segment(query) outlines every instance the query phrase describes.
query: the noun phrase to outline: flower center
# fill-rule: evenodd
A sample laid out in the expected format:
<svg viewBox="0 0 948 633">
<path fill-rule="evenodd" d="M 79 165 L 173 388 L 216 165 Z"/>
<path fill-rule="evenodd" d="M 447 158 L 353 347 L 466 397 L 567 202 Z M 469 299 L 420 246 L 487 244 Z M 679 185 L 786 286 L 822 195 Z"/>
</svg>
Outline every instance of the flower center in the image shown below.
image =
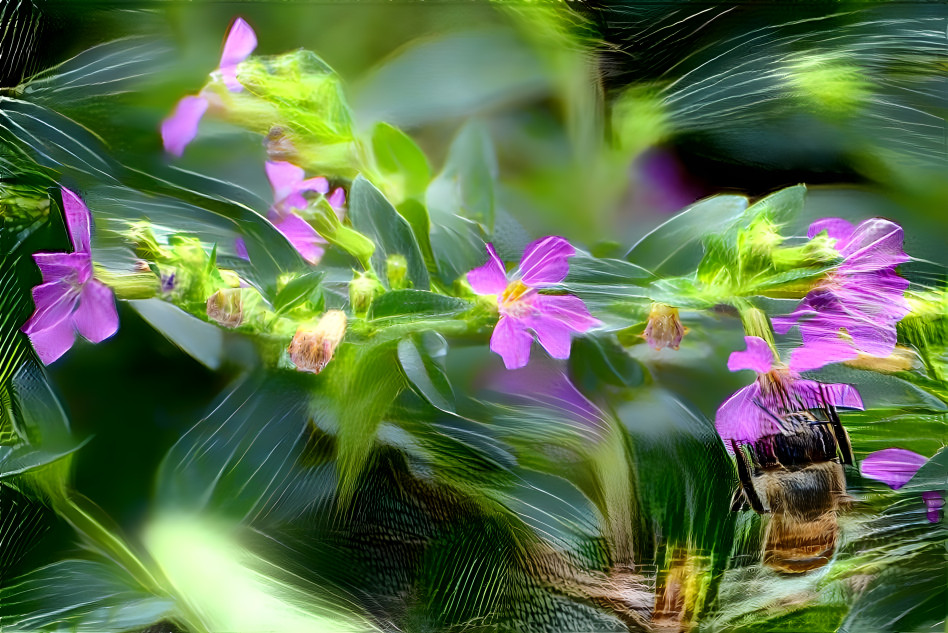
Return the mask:
<svg viewBox="0 0 948 633">
<path fill-rule="evenodd" d="M 500 310 L 503 314 L 515 317 L 523 317 L 531 314 L 536 310 L 533 306 L 533 299 L 536 295 L 536 291 L 519 280 L 515 280 L 509 284 L 499 298 Z"/>
</svg>

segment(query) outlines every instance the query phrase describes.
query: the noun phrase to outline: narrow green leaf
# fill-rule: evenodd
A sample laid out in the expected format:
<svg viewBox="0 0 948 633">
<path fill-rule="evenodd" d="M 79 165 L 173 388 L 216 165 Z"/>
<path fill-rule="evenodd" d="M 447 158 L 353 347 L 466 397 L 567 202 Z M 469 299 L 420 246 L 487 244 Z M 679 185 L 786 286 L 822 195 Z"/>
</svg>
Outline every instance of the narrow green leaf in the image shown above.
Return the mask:
<svg viewBox="0 0 948 633">
<path fill-rule="evenodd" d="M 411 336 L 399 342 L 397 350 L 399 362 L 409 381 L 418 393 L 433 406 L 443 411 L 455 413 L 455 394 L 444 369 L 436 359 L 436 355 L 442 355 L 446 352 L 447 344 L 443 337 L 433 332 Z"/>
<path fill-rule="evenodd" d="M 469 309 L 472 305 L 461 299 L 419 290 L 406 289 L 387 292 L 373 302 L 369 315 L 371 319 L 393 318 L 397 317 L 426 318 L 451 317 L 461 313 Z"/>
<path fill-rule="evenodd" d="M 377 247 L 371 258 L 371 262 L 382 283 L 386 285 L 386 260 L 390 255 L 399 254 L 406 258 L 408 265 L 408 276 L 416 289 L 425 290 L 429 289 L 429 277 L 422 254 L 408 221 L 401 216 L 376 187 L 359 175 L 352 185 L 349 203 L 349 214 L 353 227 L 373 240 Z"/>
<path fill-rule="evenodd" d="M 701 246 L 702 236 L 724 230 L 744 215 L 748 203 L 746 197 L 730 195 L 720 195 L 697 202 L 650 232 L 635 244 L 626 255 L 627 260 L 645 268 L 657 275 L 667 276 L 692 274 L 703 257 L 704 250 Z"/>
<path fill-rule="evenodd" d="M 326 274 L 322 271 L 312 271 L 290 281 L 279 291 L 274 299 L 273 308 L 278 313 L 283 313 L 296 307 L 312 297 L 319 287 Z"/>
<path fill-rule="evenodd" d="M 410 137 L 400 130 L 384 122 L 379 122 L 375 127 L 372 137 L 372 148 L 379 167 L 388 179 L 398 181 L 398 188 L 403 192 L 405 199 L 422 195 L 430 182 L 431 172 L 426 156 Z"/>
</svg>

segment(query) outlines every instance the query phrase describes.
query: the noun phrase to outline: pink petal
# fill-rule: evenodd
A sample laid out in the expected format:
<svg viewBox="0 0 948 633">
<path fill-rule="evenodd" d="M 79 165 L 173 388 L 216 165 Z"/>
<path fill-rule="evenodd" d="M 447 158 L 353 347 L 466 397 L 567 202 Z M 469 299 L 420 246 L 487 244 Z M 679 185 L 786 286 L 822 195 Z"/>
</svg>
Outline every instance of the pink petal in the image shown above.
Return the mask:
<svg viewBox="0 0 948 633">
<path fill-rule="evenodd" d="M 91 221 L 91 215 L 87 207 L 78 195 L 63 186 L 61 190 L 67 228 L 70 235 L 74 251 L 80 253 L 90 253 Z"/>
<path fill-rule="evenodd" d="M 498 295 L 503 293 L 507 286 L 507 279 L 505 270 L 502 262 L 490 242 L 486 246 L 489 258 L 485 264 L 468 272 L 467 279 L 475 293 L 483 295 Z"/>
<path fill-rule="evenodd" d="M 568 264 L 567 259 L 575 254 L 575 249 L 564 238 L 556 236 L 549 236 L 535 241 L 528 245 L 521 260 L 519 268 L 519 277 L 527 286 L 538 287 L 560 283 L 568 273 Z"/>
<path fill-rule="evenodd" d="M 829 238 L 837 240 L 837 249 L 842 248 L 843 244 L 848 241 L 854 230 L 854 226 L 849 221 L 839 218 L 825 218 L 812 223 L 809 228 L 807 235 L 809 239 L 812 239 L 825 230 Z"/>
<path fill-rule="evenodd" d="M 307 205 L 307 200 L 302 193 L 311 191 L 324 194 L 328 192 L 329 188 L 327 178 L 319 177 L 302 181 L 295 185 L 290 193 L 282 200 L 276 202 L 286 210 L 294 209 L 304 209 Z"/>
<path fill-rule="evenodd" d="M 532 336 L 527 332 L 522 323 L 517 320 L 507 316 L 502 316 L 495 327 L 490 342 L 490 349 L 501 356 L 507 369 L 517 369 L 523 367 L 528 363 L 532 341 Z"/>
<path fill-rule="evenodd" d="M 584 332 L 601 324 L 599 320 L 592 317 L 582 300 L 578 297 L 571 295 L 537 295 L 534 300 L 533 305 L 543 314 L 554 318 L 564 323 L 573 331 Z"/>
<path fill-rule="evenodd" d="M 847 341 L 838 338 L 806 343 L 802 347 L 794 349 L 791 353 L 789 366 L 793 371 L 800 372 L 818 369 L 826 365 L 855 359 L 858 355 L 858 351 Z"/>
<path fill-rule="evenodd" d="M 328 202 L 333 208 L 338 209 L 346 204 L 346 195 L 344 189 L 341 187 L 337 187 L 327 199 Z"/>
<path fill-rule="evenodd" d="M 65 319 L 72 313 L 79 298 L 79 292 L 71 283 L 59 281 L 38 285 L 31 290 L 35 306 L 35 311 L 23 326 L 22 331 L 29 335 L 39 331 L 51 328 Z"/>
<path fill-rule="evenodd" d="M 896 490 L 905 485 L 926 462 L 928 458 L 908 450 L 897 448 L 890 448 L 875 452 L 867 456 L 860 464 L 860 472 L 865 477 L 881 481 Z"/>
<path fill-rule="evenodd" d="M 234 245 L 235 251 L 238 257 L 249 261 L 249 256 L 246 247 L 246 243 L 242 237 L 236 237 Z"/>
<path fill-rule="evenodd" d="M 945 500 L 941 491 L 926 491 L 921 494 L 927 506 L 927 518 L 930 523 L 937 523 L 940 519 L 940 511 L 945 505 Z"/>
<path fill-rule="evenodd" d="M 323 256 L 325 250 L 323 246 L 326 242 L 304 219 L 295 213 L 289 212 L 281 217 L 275 214 L 270 215 L 271 220 L 277 228 L 288 240 L 306 261 L 312 264 L 317 264 Z"/>
<path fill-rule="evenodd" d="M 521 322 L 534 331 L 540 344 L 549 354 L 553 359 L 569 359 L 571 344 L 571 327 L 559 319 L 541 314 L 532 316 L 523 318 Z"/>
<path fill-rule="evenodd" d="M 34 253 L 33 258 L 43 277 L 44 283 L 63 280 L 69 280 L 80 284 L 91 276 L 91 261 L 89 253 Z"/>
<path fill-rule="evenodd" d="M 298 185 L 303 181 L 304 171 L 302 168 L 285 161 L 267 161 L 265 164 L 266 173 L 274 193 L 274 199 L 277 204 L 281 203 L 289 197 L 296 190 Z"/>
<path fill-rule="evenodd" d="M 164 120 L 161 125 L 161 134 L 165 150 L 177 156 L 181 156 L 186 146 L 193 140 L 197 133 L 199 123 L 208 107 L 208 102 L 205 98 L 197 96 L 187 96 L 179 101 L 172 115 Z"/>
<path fill-rule="evenodd" d="M 840 269 L 852 272 L 878 270 L 903 263 L 910 259 L 903 251 L 904 234 L 900 226 L 890 221 L 880 218 L 874 218 L 860 223 L 854 231 L 850 239 L 840 252 L 847 259 Z"/>
<path fill-rule="evenodd" d="M 800 405 L 804 408 L 810 409 L 821 408 L 827 405 L 843 408 L 863 410 L 864 406 L 858 391 L 852 385 L 836 383 L 827 383 L 798 379 L 793 384 L 791 388 L 800 399 Z"/>
<path fill-rule="evenodd" d="M 47 328 L 30 332 L 28 335 L 35 350 L 40 359 L 45 365 L 49 365 L 63 355 L 72 345 L 75 339 L 75 332 L 68 314 L 58 322 L 51 322 Z"/>
<path fill-rule="evenodd" d="M 243 87 L 236 78 L 236 66 L 247 58 L 257 46 L 257 39 L 253 30 L 246 21 L 238 17 L 231 27 L 226 38 L 219 67 L 226 85 L 231 92 L 242 92 Z"/>
<path fill-rule="evenodd" d="M 715 426 L 722 439 L 743 442 L 754 442 L 766 435 L 773 435 L 783 432 L 778 420 L 766 414 L 758 402 L 761 396 L 759 384 L 755 382 L 737 391 L 717 409 L 715 420 Z"/>
<path fill-rule="evenodd" d="M 768 343 L 761 338 L 754 336 L 745 336 L 744 339 L 747 347 L 746 351 L 738 351 L 732 352 L 728 360 L 728 369 L 731 371 L 736 371 L 744 369 L 750 369 L 760 373 L 764 373 L 768 372 L 772 369 L 774 360 L 772 351 Z"/>
<path fill-rule="evenodd" d="M 73 315 L 73 322 L 81 335 L 93 343 L 97 343 L 113 335 L 117 332 L 119 324 L 113 292 L 109 287 L 96 280 L 92 280 L 82 287 L 78 308 Z"/>
</svg>

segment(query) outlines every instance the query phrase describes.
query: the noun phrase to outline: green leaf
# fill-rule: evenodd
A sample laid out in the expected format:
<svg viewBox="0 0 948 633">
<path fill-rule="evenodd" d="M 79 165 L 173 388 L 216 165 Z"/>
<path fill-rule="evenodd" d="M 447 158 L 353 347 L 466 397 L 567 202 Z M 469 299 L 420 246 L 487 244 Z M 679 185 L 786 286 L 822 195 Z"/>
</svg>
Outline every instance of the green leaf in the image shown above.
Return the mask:
<svg viewBox="0 0 948 633">
<path fill-rule="evenodd" d="M 406 128 L 436 121 L 455 120 L 473 114 L 549 93 L 552 88 L 551 75 L 535 51 L 514 30 L 497 28 L 467 29 L 432 39 L 424 39 L 398 53 L 356 86 L 355 109 L 364 126 L 382 120 Z"/>
<path fill-rule="evenodd" d="M 908 491 L 920 493 L 931 491 L 941 491 L 948 490 L 948 448 L 942 448 L 919 469 L 910 481 L 901 488 L 902 491 Z"/>
<path fill-rule="evenodd" d="M 431 224 L 427 209 L 421 201 L 411 198 L 398 205 L 397 209 L 399 214 L 408 221 L 411 226 L 423 255 L 426 265 L 430 271 L 436 271 L 436 264 L 430 240 Z"/>
<path fill-rule="evenodd" d="M 375 127 L 372 137 L 372 148 L 378 165 L 388 180 L 395 181 L 404 198 L 411 198 L 423 195 L 431 179 L 431 172 L 426 156 L 410 137 L 400 130 L 384 122 L 379 122 Z"/>
<path fill-rule="evenodd" d="M 148 323 L 186 353 L 210 369 L 216 370 L 222 365 L 224 350 L 224 335 L 221 329 L 189 314 L 177 307 L 159 299 L 136 300 L 128 302 L 137 313 Z"/>
<path fill-rule="evenodd" d="M 453 141 L 443 170 L 431 184 L 427 194 L 428 207 L 433 216 L 459 214 L 482 225 L 489 233 L 493 231 L 495 214 L 495 183 L 499 172 L 493 145 L 487 128 L 479 121 L 471 121 L 464 126 Z"/>
<path fill-rule="evenodd" d="M 408 265 L 408 276 L 416 289 L 425 290 L 429 289 L 429 276 L 418 243 L 409 224 L 385 198 L 379 190 L 360 175 L 352 185 L 349 201 L 349 214 L 353 227 L 373 240 L 377 247 L 371 258 L 373 267 L 383 284 L 387 284 L 386 261 L 390 255 L 399 254 L 406 258 Z"/>
<path fill-rule="evenodd" d="M 279 291 L 274 299 L 273 308 L 279 314 L 290 310 L 310 299 L 319 288 L 325 275 L 324 271 L 312 271 L 290 281 Z"/>
<path fill-rule="evenodd" d="M 627 260 L 645 268 L 657 275 L 664 276 L 686 275 L 694 272 L 703 256 L 704 250 L 701 246 L 703 236 L 725 230 L 744 215 L 748 200 L 742 196 L 720 195 L 697 202 L 650 232 L 635 244 L 626 255 Z"/>
<path fill-rule="evenodd" d="M 388 319 L 402 317 L 414 319 L 425 318 L 429 319 L 438 318 L 449 318 L 464 312 L 470 308 L 471 304 L 464 300 L 421 290 L 406 289 L 386 292 L 372 303 L 369 315 L 370 319 Z"/>
<path fill-rule="evenodd" d="M 569 361 L 575 381 L 588 391 L 595 391 L 601 382 L 621 387 L 631 387 L 640 385 L 644 379 L 645 373 L 640 363 L 631 357 L 618 343 L 613 335 L 603 336 L 590 335 L 574 339 Z"/>
<path fill-rule="evenodd" d="M 146 591 L 118 565 L 88 560 L 63 560 L 38 569 L 14 581 L 7 579 L 0 591 L 0 620 L 6 629 L 21 631 L 35 630 L 44 631 L 68 629 L 78 631 L 118 631 L 141 630 L 155 623 L 178 615 L 174 601 L 167 597 L 160 597 Z"/>
<path fill-rule="evenodd" d="M 238 519 L 252 519 L 264 516 L 281 503 L 287 491 L 305 485 L 309 476 L 317 474 L 302 470 L 297 466 L 310 417 L 309 404 L 313 386 L 312 376 L 286 372 L 278 374 L 258 374 L 246 377 L 230 388 L 210 410 L 209 414 L 188 431 L 170 450 L 159 469 L 157 492 L 158 501 L 165 508 L 191 511 L 208 509 Z"/>
<path fill-rule="evenodd" d="M 755 218 L 765 216 L 777 223 L 782 223 L 793 219 L 803 210 L 806 194 L 806 188 L 803 184 L 782 189 L 762 199 L 748 207 L 744 215 L 748 223 Z"/>
<path fill-rule="evenodd" d="M 441 335 L 433 332 L 427 332 L 406 338 L 399 342 L 397 350 L 398 358 L 402 368 L 411 384 L 420 395 L 433 406 L 445 412 L 455 413 L 455 395 L 444 368 L 437 358 L 443 358 L 447 350 L 447 343 Z"/>
</svg>

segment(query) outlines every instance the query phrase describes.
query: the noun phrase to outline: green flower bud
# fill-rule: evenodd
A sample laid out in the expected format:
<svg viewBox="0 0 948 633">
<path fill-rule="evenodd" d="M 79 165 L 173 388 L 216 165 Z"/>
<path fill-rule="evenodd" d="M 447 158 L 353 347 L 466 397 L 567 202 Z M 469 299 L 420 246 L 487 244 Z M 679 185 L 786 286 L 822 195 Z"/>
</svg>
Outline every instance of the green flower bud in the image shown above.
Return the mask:
<svg viewBox="0 0 948 633">
<path fill-rule="evenodd" d="M 349 293 L 351 306 L 354 313 L 358 316 L 364 316 L 366 315 L 373 300 L 378 296 L 384 293 L 385 289 L 373 273 L 368 272 L 366 273 L 360 273 L 349 282 Z"/>
<path fill-rule="evenodd" d="M 386 276 L 391 289 L 403 289 L 411 287 L 411 281 L 407 278 L 408 268 L 408 264 L 406 259 L 403 255 L 397 254 L 393 254 L 386 259 Z"/>
<path fill-rule="evenodd" d="M 125 273 L 111 271 L 97 265 L 95 267 L 95 277 L 113 290 L 116 298 L 125 300 L 146 299 L 157 295 L 161 286 L 159 278 L 148 266 L 145 262 L 140 262 L 135 272 Z"/>
</svg>

